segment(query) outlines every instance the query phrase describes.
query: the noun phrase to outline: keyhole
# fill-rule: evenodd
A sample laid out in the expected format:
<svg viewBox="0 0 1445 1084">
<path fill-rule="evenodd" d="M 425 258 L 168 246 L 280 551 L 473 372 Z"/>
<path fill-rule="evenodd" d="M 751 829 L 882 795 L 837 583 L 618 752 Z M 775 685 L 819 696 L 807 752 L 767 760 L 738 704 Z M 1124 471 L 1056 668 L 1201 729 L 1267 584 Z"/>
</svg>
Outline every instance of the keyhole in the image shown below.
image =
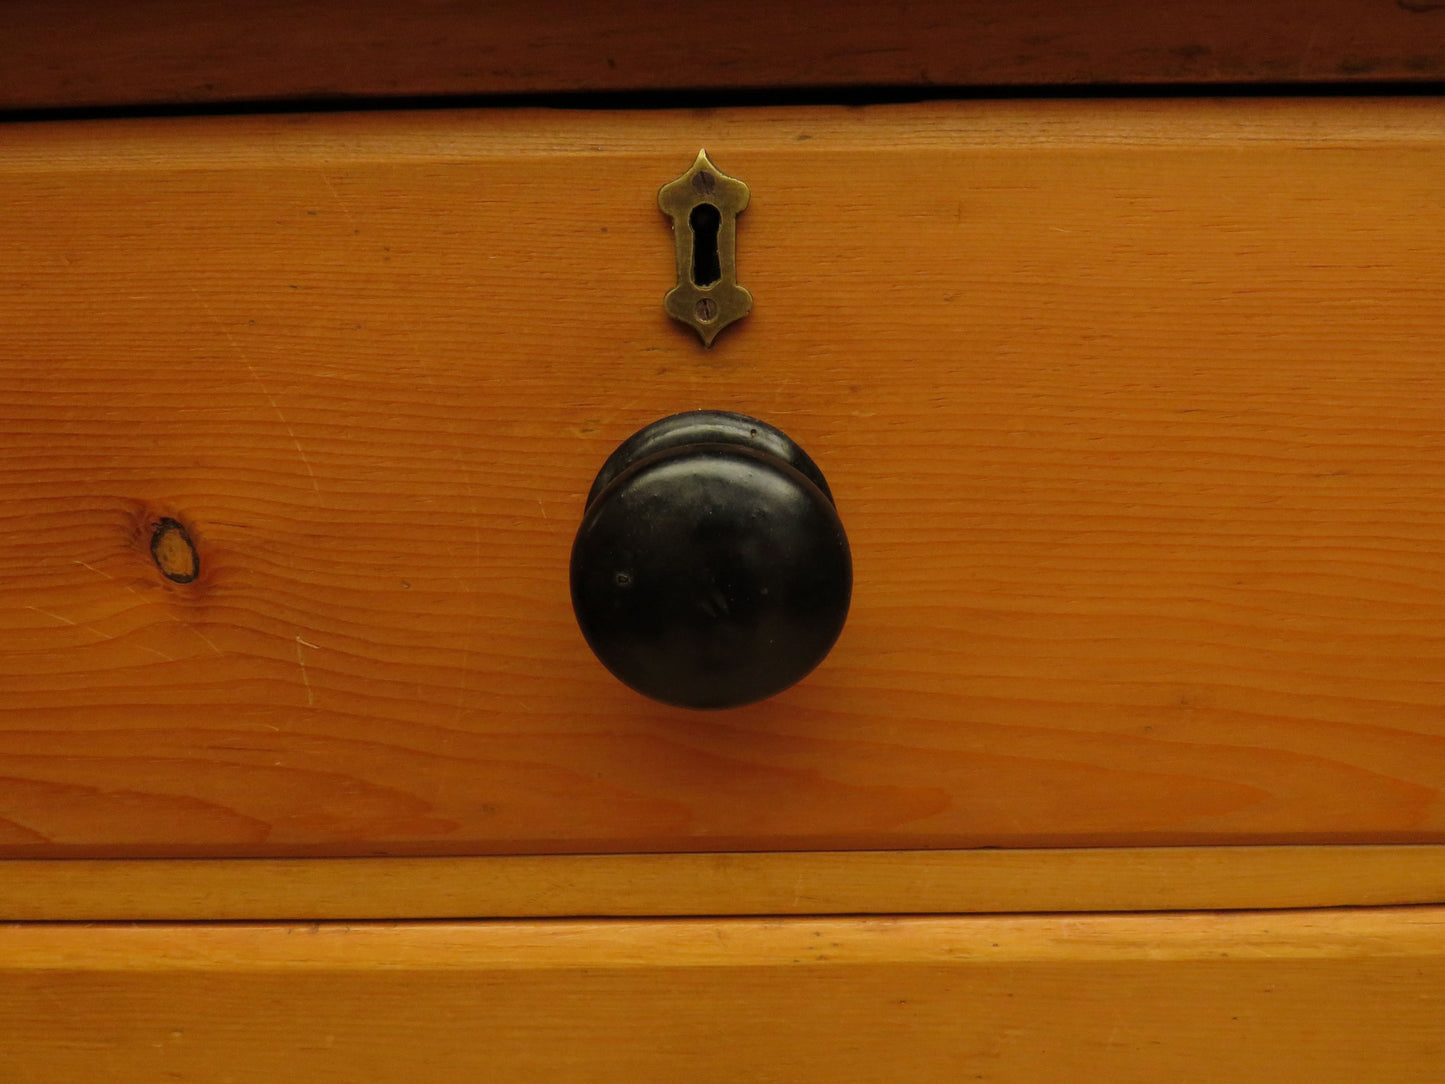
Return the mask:
<svg viewBox="0 0 1445 1084">
<path fill-rule="evenodd" d="M 717 282 L 721 277 L 718 237 L 721 221 L 721 214 L 717 207 L 708 203 L 699 203 L 692 211 L 689 217 L 689 223 L 693 233 L 693 255 L 692 278 L 695 286 L 705 287 Z"/>
</svg>

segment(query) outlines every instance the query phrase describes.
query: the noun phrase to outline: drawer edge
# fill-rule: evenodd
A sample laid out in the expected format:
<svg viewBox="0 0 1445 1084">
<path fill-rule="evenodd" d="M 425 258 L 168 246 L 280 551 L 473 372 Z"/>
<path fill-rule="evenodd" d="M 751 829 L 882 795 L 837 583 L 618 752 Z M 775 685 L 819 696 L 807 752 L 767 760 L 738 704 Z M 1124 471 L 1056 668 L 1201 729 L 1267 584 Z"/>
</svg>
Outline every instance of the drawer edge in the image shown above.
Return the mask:
<svg viewBox="0 0 1445 1084">
<path fill-rule="evenodd" d="M 625 916 L 1009 913 L 1268 909 L 1445 903 L 1445 845 L 1299 846 L 501 856 L 457 858 L 14 860 L 0 862 L 0 921 L 243 921 Z"/>
</svg>

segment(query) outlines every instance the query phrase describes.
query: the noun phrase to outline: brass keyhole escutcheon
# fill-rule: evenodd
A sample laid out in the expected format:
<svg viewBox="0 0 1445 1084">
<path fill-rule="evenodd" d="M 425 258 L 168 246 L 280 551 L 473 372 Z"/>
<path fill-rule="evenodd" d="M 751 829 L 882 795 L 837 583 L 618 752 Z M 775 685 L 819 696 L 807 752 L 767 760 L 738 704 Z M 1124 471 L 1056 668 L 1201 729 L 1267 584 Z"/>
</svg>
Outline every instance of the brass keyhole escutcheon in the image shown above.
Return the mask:
<svg viewBox="0 0 1445 1084">
<path fill-rule="evenodd" d="M 747 207 L 751 192 L 746 184 L 717 170 L 703 149 L 688 171 L 659 190 L 658 207 L 672 219 L 678 283 L 664 297 L 665 312 L 694 329 L 706 347 L 710 347 L 721 330 L 749 313 L 753 296 L 736 281 L 736 217 Z"/>
</svg>

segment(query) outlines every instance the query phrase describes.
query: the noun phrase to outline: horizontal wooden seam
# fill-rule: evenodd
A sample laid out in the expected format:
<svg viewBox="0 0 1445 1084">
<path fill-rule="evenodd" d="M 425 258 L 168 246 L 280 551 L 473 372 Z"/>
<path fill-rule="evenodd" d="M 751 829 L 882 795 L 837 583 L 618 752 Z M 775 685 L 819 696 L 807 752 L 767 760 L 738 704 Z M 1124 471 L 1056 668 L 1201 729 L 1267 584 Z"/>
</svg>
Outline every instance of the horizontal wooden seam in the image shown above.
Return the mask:
<svg viewBox="0 0 1445 1084">
<path fill-rule="evenodd" d="M 0 863 L 0 921 L 140 921 L 349 920 L 514 917 L 1017 913 L 1234 910 L 1445 904 L 1445 846 L 1441 845 L 1298 846 L 524 856 L 456 858 L 184 859 L 11 860 Z"/>
</svg>

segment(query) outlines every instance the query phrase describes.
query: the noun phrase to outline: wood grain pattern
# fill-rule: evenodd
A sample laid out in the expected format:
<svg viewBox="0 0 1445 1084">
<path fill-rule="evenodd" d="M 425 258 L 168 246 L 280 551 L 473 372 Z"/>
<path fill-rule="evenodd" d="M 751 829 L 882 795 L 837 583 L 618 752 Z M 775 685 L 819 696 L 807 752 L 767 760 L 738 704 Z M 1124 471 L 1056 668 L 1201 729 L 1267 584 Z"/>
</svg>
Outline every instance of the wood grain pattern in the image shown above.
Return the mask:
<svg viewBox="0 0 1445 1084">
<path fill-rule="evenodd" d="M 9 860 L 0 863 L 0 921 L 201 921 L 346 920 L 520 917 L 1010 913 L 1197 910 L 1445 904 L 1445 846 L 1307 846 L 1018 850 L 509 856 L 468 858 Z"/>
<path fill-rule="evenodd" d="M 514 112 L 13 126 L 0 165 L 0 448 L 0 852 L 12 856 L 419 854 L 1445 841 L 1445 380 L 1438 349 L 1445 276 L 1445 115 L 1433 101 L 1005 103 L 879 109 L 637 114 Z M 701 717 L 640 701 L 600 670 L 575 630 L 565 585 L 569 543 L 594 471 L 618 441 L 657 416 L 701 406 L 750 411 L 789 430 L 828 473 L 855 550 L 855 609 L 836 651 L 813 677 L 775 702 Z M 653 194 L 704 146 L 755 194 L 739 239 L 740 273 L 757 309 L 709 353 L 662 314 L 673 253 Z M 147 547 L 160 517 L 184 524 L 201 557 L 194 583 L 165 581 Z"/>
<path fill-rule="evenodd" d="M 491 0 L 485 4 L 440 0 L 396 4 L 370 0 L 255 0 L 244 5 L 215 0 L 10 0 L 0 7 L 0 108 L 214 102 L 237 100 L 595 91 L 879 85 L 912 86 L 1149 83 L 1421 81 L 1445 77 L 1445 14 L 1431 0 L 1198 0 L 1190 5 L 1104 0 L 1082 4 L 1048 0 L 836 0 L 831 4 L 759 0 L 677 9 L 642 0 L 580 6 L 567 0 Z"/>
<path fill-rule="evenodd" d="M 1433 909 L 1216 915 L 434 924 L 391 926 L 0 926 L 0 1076 L 13 1081 L 295 1081 L 299 1084 L 504 1079 L 535 1081 L 865 1081 L 1122 1082 L 1434 1082 L 1445 1068 L 1445 910 Z"/>
</svg>

